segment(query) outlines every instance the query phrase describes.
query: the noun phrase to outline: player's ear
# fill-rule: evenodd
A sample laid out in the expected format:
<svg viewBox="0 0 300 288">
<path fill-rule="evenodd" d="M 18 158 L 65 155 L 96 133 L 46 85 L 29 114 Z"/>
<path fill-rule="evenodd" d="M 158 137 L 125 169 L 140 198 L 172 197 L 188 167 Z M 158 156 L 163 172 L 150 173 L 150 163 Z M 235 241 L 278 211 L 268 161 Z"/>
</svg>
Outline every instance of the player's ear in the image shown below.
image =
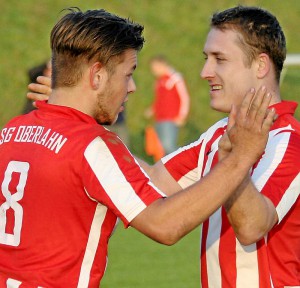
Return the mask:
<svg viewBox="0 0 300 288">
<path fill-rule="evenodd" d="M 106 70 L 105 69 L 103 65 L 99 62 L 95 62 L 90 68 L 90 84 L 93 90 L 98 90 L 102 82 L 103 77 Z"/>
<path fill-rule="evenodd" d="M 257 77 L 260 79 L 264 78 L 269 72 L 271 67 L 271 61 L 269 55 L 265 53 L 260 53 L 258 57 L 258 62 Z"/>
</svg>

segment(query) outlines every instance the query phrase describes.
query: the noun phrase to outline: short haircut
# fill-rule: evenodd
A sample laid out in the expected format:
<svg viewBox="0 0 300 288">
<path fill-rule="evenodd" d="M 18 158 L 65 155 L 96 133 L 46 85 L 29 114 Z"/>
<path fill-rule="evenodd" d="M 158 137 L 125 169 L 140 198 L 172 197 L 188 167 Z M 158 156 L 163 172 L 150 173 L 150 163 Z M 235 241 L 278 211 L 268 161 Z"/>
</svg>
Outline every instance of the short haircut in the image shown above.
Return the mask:
<svg viewBox="0 0 300 288">
<path fill-rule="evenodd" d="M 79 8 L 73 7 L 63 10 L 68 12 L 60 19 L 53 28 L 51 32 L 52 66 L 52 88 L 65 87 L 71 87 L 77 84 L 82 76 L 82 67 L 92 61 L 98 61 L 112 71 L 116 63 L 123 61 L 122 57 L 125 51 L 129 49 L 141 50 L 144 43 L 144 39 L 142 35 L 144 27 L 127 19 L 122 18 L 108 12 L 103 9 L 97 10 L 89 10 L 83 13 Z"/>
<path fill-rule="evenodd" d="M 250 65 L 256 57 L 261 53 L 266 53 L 270 58 L 274 65 L 276 81 L 279 82 L 281 73 L 286 55 L 286 42 L 284 34 L 280 25 L 276 17 L 269 12 L 261 8 L 255 7 L 248 7 L 239 5 L 235 7 L 213 14 L 211 21 L 211 27 L 216 29 L 225 30 L 229 29 L 237 31 L 241 36 L 239 39 L 239 45 L 245 53 L 247 59 L 246 64 Z"/>
</svg>

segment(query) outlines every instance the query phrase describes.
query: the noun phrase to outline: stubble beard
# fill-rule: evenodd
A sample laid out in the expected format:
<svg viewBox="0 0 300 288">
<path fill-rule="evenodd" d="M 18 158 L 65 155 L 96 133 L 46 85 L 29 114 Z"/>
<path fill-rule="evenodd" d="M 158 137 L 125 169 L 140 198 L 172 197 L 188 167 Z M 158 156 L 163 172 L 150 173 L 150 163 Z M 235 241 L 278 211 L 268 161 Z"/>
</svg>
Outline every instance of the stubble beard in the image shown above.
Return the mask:
<svg viewBox="0 0 300 288">
<path fill-rule="evenodd" d="M 111 125 L 116 121 L 117 117 L 113 117 L 109 112 L 108 110 L 103 103 L 102 99 L 104 98 L 104 95 L 99 93 L 97 99 L 98 99 L 95 114 L 95 120 L 96 120 L 98 124 L 105 125 Z"/>
</svg>

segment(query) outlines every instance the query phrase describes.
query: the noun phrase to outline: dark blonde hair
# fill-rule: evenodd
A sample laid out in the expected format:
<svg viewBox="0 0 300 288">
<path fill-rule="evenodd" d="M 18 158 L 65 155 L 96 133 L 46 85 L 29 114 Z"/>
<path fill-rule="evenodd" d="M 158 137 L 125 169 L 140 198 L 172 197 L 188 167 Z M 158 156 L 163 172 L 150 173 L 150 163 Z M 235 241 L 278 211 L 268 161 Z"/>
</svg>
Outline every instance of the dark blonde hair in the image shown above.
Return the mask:
<svg viewBox="0 0 300 288">
<path fill-rule="evenodd" d="M 68 8 L 68 13 L 61 18 L 54 27 L 51 32 L 52 66 L 52 88 L 74 86 L 82 78 L 82 67 L 92 61 L 98 61 L 112 71 L 116 62 L 121 62 L 123 53 L 128 49 L 134 49 L 138 51 L 142 49 L 144 43 L 144 39 L 142 35 L 144 27 L 138 24 L 110 13 L 102 9 L 98 10 L 90 10 L 83 12 L 76 8 Z"/>
</svg>

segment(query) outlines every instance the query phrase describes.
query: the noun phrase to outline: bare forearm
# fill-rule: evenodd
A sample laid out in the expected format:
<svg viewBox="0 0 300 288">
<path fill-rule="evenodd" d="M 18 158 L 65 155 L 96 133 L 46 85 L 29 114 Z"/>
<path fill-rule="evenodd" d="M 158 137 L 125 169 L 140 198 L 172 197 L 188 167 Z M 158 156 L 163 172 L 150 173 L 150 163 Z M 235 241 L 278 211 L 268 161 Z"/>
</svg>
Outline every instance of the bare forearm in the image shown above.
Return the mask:
<svg viewBox="0 0 300 288">
<path fill-rule="evenodd" d="M 153 183 L 168 196 L 170 196 L 183 189 L 180 186 L 170 174 L 167 170 L 164 165 L 161 161 L 159 161 L 153 165 L 150 165 L 144 161 L 140 159 L 136 158 L 141 167 L 143 168 L 150 178 Z"/>
<path fill-rule="evenodd" d="M 135 158 L 136 160 L 143 169 L 149 176 L 154 172 L 153 170 L 153 166 L 149 164 L 145 161 L 135 156 Z"/>
<path fill-rule="evenodd" d="M 143 217 L 137 217 L 131 224 L 145 234 L 158 241 L 170 245 L 176 242 L 199 225 L 221 206 L 234 191 L 240 185 L 242 181 L 249 181 L 248 171 L 251 165 L 245 165 L 245 162 L 236 159 L 233 153 L 215 166 L 211 172 L 199 181 L 185 190 L 165 199 L 157 201 L 149 206 L 145 211 L 141 213 Z M 146 228 L 138 221 L 144 221 L 144 219 L 151 219 Z"/>
<path fill-rule="evenodd" d="M 243 183 L 232 196 L 228 199 L 224 205 L 227 212 L 228 218 L 236 234 L 236 236 L 243 245 L 248 245 L 258 241 L 260 239 L 273 227 L 278 220 L 277 214 L 274 206 L 270 200 L 261 194 L 259 192 L 250 180 L 247 184 Z"/>
</svg>

